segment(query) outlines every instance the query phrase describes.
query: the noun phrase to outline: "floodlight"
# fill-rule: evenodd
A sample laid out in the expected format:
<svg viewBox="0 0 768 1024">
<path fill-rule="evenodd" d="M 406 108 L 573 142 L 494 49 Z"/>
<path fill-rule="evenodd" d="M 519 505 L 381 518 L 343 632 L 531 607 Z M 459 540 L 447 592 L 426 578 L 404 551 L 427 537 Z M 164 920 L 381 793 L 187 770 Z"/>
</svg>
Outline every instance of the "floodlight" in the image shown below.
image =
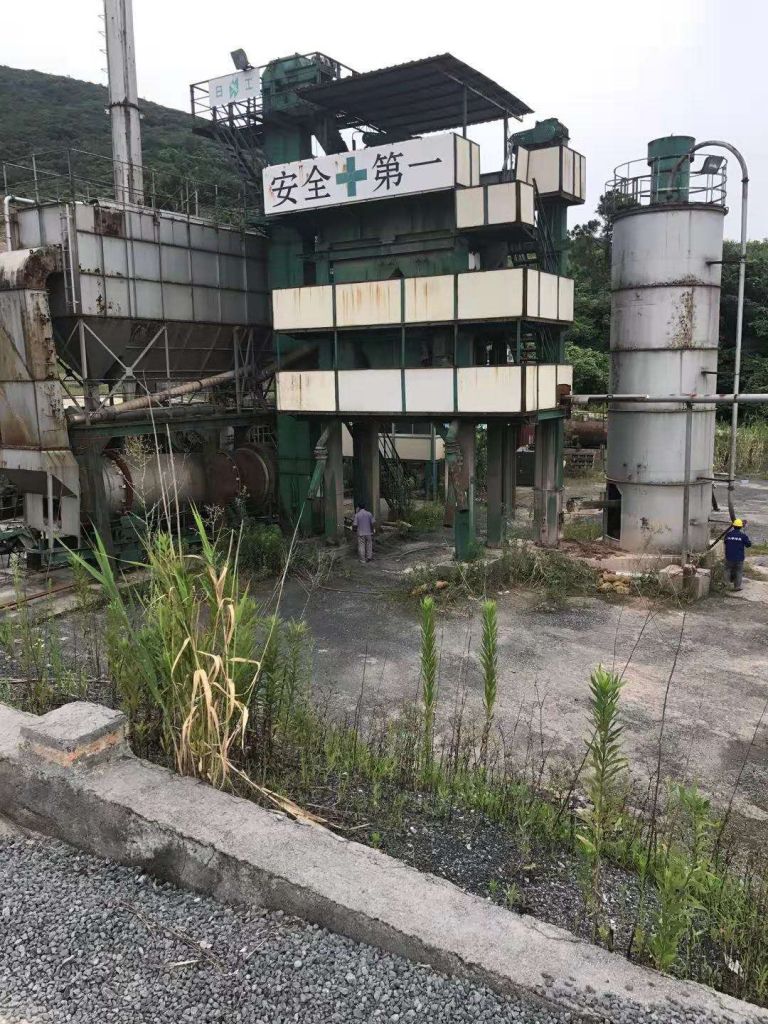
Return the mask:
<svg viewBox="0 0 768 1024">
<path fill-rule="evenodd" d="M 231 51 L 231 58 L 236 69 L 242 71 L 251 70 L 253 66 L 250 63 L 244 49 L 240 48 Z"/>
<path fill-rule="evenodd" d="M 725 157 L 718 155 L 707 155 L 699 172 L 708 175 L 717 174 L 725 162 Z"/>
</svg>

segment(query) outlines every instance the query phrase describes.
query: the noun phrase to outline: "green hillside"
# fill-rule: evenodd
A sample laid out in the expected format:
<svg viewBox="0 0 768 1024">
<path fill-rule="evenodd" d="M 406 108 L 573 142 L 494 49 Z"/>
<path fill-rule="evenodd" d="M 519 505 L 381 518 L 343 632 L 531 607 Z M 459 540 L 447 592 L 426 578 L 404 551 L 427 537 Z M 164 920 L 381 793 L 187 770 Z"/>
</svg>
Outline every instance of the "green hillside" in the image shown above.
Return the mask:
<svg viewBox="0 0 768 1024">
<path fill-rule="evenodd" d="M 111 157 L 110 121 L 105 111 L 108 100 L 107 87 L 66 77 L 0 66 L 0 161 L 27 163 L 32 152 L 48 154 L 40 159 L 40 166 L 62 171 L 67 168 L 63 153 L 67 148 L 83 150 L 105 157 Z M 166 189 L 171 180 L 179 181 L 183 178 L 237 188 L 241 180 L 225 153 L 215 144 L 192 134 L 189 113 L 141 100 L 144 164 L 157 171 Z M 76 164 L 79 175 L 109 176 L 108 165 L 90 157 L 78 157 Z"/>
</svg>

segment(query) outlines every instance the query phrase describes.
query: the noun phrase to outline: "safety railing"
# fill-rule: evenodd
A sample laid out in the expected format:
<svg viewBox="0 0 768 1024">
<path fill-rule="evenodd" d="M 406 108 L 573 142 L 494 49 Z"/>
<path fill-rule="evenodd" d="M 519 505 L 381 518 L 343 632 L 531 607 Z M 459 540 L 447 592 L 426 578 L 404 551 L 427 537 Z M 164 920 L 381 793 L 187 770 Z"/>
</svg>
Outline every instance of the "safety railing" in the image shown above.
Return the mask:
<svg viewBox="0 0 768 1024">
<path fill-rule="evenodd" d="M 129 206 L 116 193 L 116 178 L 121 168 L 121 163 L 99 153 L 72 148 L 31 153 L 20 160 L 3 160 L 0 164 L 3 193 L 39 202 L 79 202 L 109 201 Z M 258 196 L 248 182 L 238 180 L 233 168 L 231 184 L 214 184 L 183 176 L 173 169 L 145 166 L 143 170 L 143 201 L 142 205 L 228 225 L 247 227 L 249 213 L 258 209 Z"/>
<path fill-rule="evenodd" d="M 228 127 L 241 129 L 261 124 L 263 108 L 261 94 L 238 99 L 219 105 L 212 103 L 209 90 L 210 83 L 218 79 L 214 77 L 190 84 L 190 106 L 193 119 L 226 123 Z M 333 79 L 352 76 L 358 74 L 353 69 L 321 52 L 313 52 L 305 54 L 295 55 L 297 59 L 303 59 L 316 63 L 319 72 Z M 271 65 L 268 64 L 249 68 L 247 72 L 258 78 Z"/>
<path fill-rule="evenodd" d="M 701 165 L 696 168 L 690 167 L 684 162 L 676 172 L 674 166 L 656 171 L 650 170 L 647 159 L 637 159 L 617 166 L 612 177 L 606 182 L 605 189 L 606 198 L 609 205 L 620 208 L 635 206 L 662 205 L 673 201 L 726 206 L 727 162 L 719 156 L 697 153 L 695 162 L 702 159 Z"/>
</svg>

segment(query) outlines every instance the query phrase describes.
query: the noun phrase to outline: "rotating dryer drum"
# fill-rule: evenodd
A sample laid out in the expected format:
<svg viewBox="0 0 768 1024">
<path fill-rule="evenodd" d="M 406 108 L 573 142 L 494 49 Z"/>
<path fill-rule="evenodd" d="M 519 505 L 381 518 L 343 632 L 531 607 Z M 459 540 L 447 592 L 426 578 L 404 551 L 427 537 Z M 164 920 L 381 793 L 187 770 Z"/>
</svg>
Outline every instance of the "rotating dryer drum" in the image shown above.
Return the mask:
<svg viewBox="0 0 768 1024">
<path fill-rule="evenodd" d="M 721 267 L 724 217 L 724 173 L 708 175 L 690 171 L 689 160 L 679 163 L 694 144 L 692 137 L 674 136 L 648 144 L 649 173 L 619 173 L 607 187 L 620 197 L 612 234 L 611 393 L 629 395 L 708 395 L 716 392 Z M 705 549 L 709 540 L 708 518 L 711 507 L 715 405 L 657 404 L 612 402 L 609 409 L 607 463 L 608 498 L 620 502 L 607 510 L 607 532 L 626 550 L 678 553 Z"/>
</svg>

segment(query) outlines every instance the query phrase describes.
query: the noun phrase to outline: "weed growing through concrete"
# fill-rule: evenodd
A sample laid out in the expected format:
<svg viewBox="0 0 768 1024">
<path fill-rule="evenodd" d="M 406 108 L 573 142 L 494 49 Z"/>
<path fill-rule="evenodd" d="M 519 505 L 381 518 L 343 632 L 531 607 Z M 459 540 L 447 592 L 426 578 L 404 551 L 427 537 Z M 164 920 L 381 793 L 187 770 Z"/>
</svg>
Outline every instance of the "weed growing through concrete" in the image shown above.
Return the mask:
<svg viewBox="0 0 768 1024">
<path fill-rule="evenodd" d="M 505 546 L 500 556 L 489 559 L 479 557 L 471 561 L 442 568 L 417 568 L 408 577 L 406 584 L 410 595 L 419 597 L 432 592 L 443 603 L 453 603 L 469 597 L 486 597 L 506 588 L 518 587 L 543 591 L 549 603 L 558 604 L 567 596 L 594 592 L 597 578 L 595 571 L 584 563 L 555 550 L 543 549 L 523 541 L 515 541 Z"/>
<path fill-rule="evenodd" d="M 424 597 L 421 603 L 421 628 L 420 673 L 424 719 L 424 762 L 426 771 L 431 768 L 433 755 L 435 713 L 437 705 L 438 669 L 438 658 L 436 637 L 434 600 L 430 597 Z"/>
<path fill-rule="evenodd" d="M 601 925 L 602 895 L 601 878 L 604 859 L 620 825 L 619 809 L 621 801 L 618 791 L 620 778 L 626 770 L 627 762 L 623 754 L 621 736 L 623 729 L 619 719 L 619 700 L 622 682 L 616 673 L 606 671 L 601 665 L 592 674 L 590 682 L 590 713 L 592 732 L 587 758 L 587 792 L 590 805 L 580 813 L 581 825 L 576 835 L 590 862 L 590 880 L 587 893 L 587 901 L 593 923 L 593 931 L 596 936 Z"/>
<path fill-rule="evenodd" d="M 487 600 L 482 605 L 482 633 L 480 659 L 483 677 L 483 706 L 485 719 L 483 729 L 481 745 L 481 760 L 484 765 L 487 761 L 489 740 L 493 721 L 497 695 L 498 673 L 498 627 L 495 601 Z"/>
</svg>

